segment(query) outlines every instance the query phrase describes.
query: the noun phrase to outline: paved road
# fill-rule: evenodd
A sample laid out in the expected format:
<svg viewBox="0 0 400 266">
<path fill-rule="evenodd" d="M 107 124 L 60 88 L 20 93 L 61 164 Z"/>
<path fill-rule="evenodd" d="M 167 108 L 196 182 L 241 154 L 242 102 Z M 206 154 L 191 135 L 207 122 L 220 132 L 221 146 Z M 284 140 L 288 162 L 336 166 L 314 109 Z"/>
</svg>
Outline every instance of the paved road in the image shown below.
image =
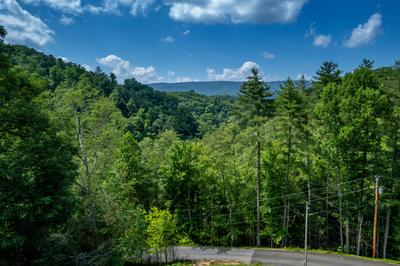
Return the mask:
<svg viewBox="0 0 400 266">
<path fill-rule="evenodd" d="M 202 259 L 209 260 L 235 260 L 247 263 L 262 263 L 263 265 L 284 266 L 303 266 L 304 253 L 300 252 L 293 252 L 273 250 L 242 249 L 234 248 L 226 248 L 178 247 L 177 250 L 179 259 L 188 260 L 198 260 Z M 353 257 L 336 255 L 309 253 L 308 256 L 308 266 L 369 266 L 381 266 L 396 265 L 394 264 L 364 260 Z"/>
</svg>

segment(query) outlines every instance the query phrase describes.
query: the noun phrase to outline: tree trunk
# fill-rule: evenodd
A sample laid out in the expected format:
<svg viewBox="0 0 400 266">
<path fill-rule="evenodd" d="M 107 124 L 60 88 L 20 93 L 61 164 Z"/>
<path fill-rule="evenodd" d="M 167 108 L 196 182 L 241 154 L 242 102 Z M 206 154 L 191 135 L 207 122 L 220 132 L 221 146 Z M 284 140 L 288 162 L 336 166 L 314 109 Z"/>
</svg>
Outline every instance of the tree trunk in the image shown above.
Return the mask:
<svg viewBox="0 0 400 266">
<path fill-rule="evenodd" d="M 342 214 L 342 202 L 341 183 L 341 177 L 338 166 L 336 168 L 338 183 L 338 188 L 339 206 L 339 226 L 340 242 L 341 252 L 345 251 L 344 250 L 343 239 L 343 227 L 342 223 L 343 219 Z"/>
<path fill-rule="evenodd" d="M 345 251 L 346 253 L 350 253 L 350 233 L 349 214 L 350 216 L 349 209 L 349 204 L 347 200 L 346 205 L 346 219 L 345 224 L 346 228 L 345 229 L 346 233 L 345 240 L 346 238 L 345 247 Z M 350 183 L 349 176 L 347 176 L 347 191 L 350 191 Z"/>
<path fill-rule="evenodd" d="M 386 212 L 385 225 L 384 239 L 383 244 L 383 258 L 386 258 L 388 234 L 389 234 L 389 229 L 391 213 L 391 209 L 389 205 Z"/>
<path fill-rule="evenodd" d="M 230 232 L 230 246 L 233 247 L 234 235 L 233 237 L 232 228 L 232 209 L 233 208 L 229 207 L 229 216 Z"/>
<path fill-rule="evenodd" d="M 288 133 L 288 141 L 287 145 L 288 145 L 287 159 L 286 180 L 286 184 L 288 185 L 290 184 L 289 179 L 290 181 L 291 166 L 291 162 L 292 142 L 292 129 L 291 124 L 289 124 Z M 284 244 L 286 247 L 287 243 L 287 239 L 289 223 L 290 216 L 289 215 L 289 198 L 285 196 L 285 200 L 284 221 L 283 219 L 284 228 L 283 228 L 285 233 Z M 285 194 L 288 194 L 288 191 L 285 191 Z M 290 116 L 289 119 L 290 121 Z"/>
<path fill-rule="evenodd" d="M 187 193 L 188 198 L 187 202 L 188 206 L 188 210 L 189 226 L 189 235 L 191 235 L 192 231 L 192 221 L 191 204 L 191 198 L 190 191 L 188 188 Z"/>
<path fill-rule="evenodd" d="M 325 241 L 325 248 L 327 248 L 329 241 L 329 223 L 330 219 L 329 214 L 329 186 L 328 188 L 329 180 L 329 174 L 326 179 L 326 189 L 325 206 L 325 210 L 326 214 L 325 220 L 326 218 L 325 227 L 326 236 Z"/>
<path fill-rule="evenodd" d="M 259 134 L 257 130 L 257 182 L 256 195 L 256 199 L 257 211 L 256 209 L 257 215 L 256 214 L 257 218 L 256 239 L 256 244 L 258 247 L 261 246 L 260 227 L 260 199 L 261 179 L 261 146 L 259 138 Z"/>
<path fill-rule="evenodd" d="M 350 252 L 350 230 L 349 219 L 348 215 L 350 214 L 347 214 L 345 222 L 345 235 L 346 233 L 345 240 L 346 240 L 345 245 L 345 252 L 349 254 Z"/>
<path fill-rule="evenodd" d="M 364 216 L 363 217 L 364 205 L 364 187 L 365 179 L 368 175 L 367 168 L 367 152 L 365 149 L 363 152 L 363 170 L 361 182 L 361 190 L 359 199 L 358 212 L 358 224 L 359 222 L 357 233 L 357 246 L 356 253 L 358 257 L 360 254 L 361 243 L 362 237 L 362 227 Z"/>
<path fill-rule="evenodd" d="M 356 255 L 359 256 L 360 256 L 360 252 L 362 236 L 362 228 L 363 220 L 363 216 L 361 212 L 359 212 L 358 219 L 358 223 L 357 238 L 357 242 Z"/>
<path fill-rule="evenodd" d="M 85 193 L 87 193 L 90 188 L 90 176 L 89 165 L 87 155 L 84 146 L 84 140 L 82 127 L 81 122 L 79 114 L 76 119 L 77 129 L 76 127 L 77 132 L 77 136 L 79 144 L 80 154 L 80 158 L 84 166 L 85 172 L 85 174 L 87 178 L 87 180 L 84 179 L 82 174 L 81 177 L 81 186 L 86 190 Z"/>
<path fill-rule="evenodd" d="M 285 196 L 284 201 L 284 206 L 283 215 L 282 226 L 283 232 L 287 232 L 285 231 L 286 229 L 286 225 L 287 209 L 287 199 Z M 286 237 L 285 237 L 282 242 L 282 246 L 285 247 L 286 245 Z"/>
</svg>

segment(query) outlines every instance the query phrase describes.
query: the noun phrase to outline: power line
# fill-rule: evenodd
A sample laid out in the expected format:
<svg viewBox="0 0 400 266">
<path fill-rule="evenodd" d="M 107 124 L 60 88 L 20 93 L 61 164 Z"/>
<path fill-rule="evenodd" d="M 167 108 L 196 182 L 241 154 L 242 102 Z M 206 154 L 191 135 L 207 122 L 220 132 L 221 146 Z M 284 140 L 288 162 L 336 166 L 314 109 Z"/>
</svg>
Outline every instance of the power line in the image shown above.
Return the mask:
<svg viewBox="0 0 400 266">
<path fill-rule="evenodd" d="M 220 209 L 225 208 L 250 205 L 255 204 L 254 201 L 250 201 L 246 202 L 237 204 L 228 204 L 215 206 L 207 208 L 208 210 L 222 208 Z M 296 195 L 300 195 L 308 193 L 308 191 L 304 192 L 303 190 L 302 192 L 298 192 L 279 196 L 277 196 L 260 200 L 260 202 L 268 201 L 276 199 L 284 198 L 288 198 L 292 197 Z M 196 212 L 196 209 L 176 209 L 170 212 L 173 214 L 173 213 L 184 212 Z M 356 182 L 366 178 L 358 178 L 360 179 L 351 180 L 346 182 L 342 182 L 341 184 L 347 184 Z M 309 191 L 313 192 L 328 188 L 330 186 L 322 186 L 324 187 L 316 188 Z M 305 202 L 306 201 L 301 202 L 304 204 Z"/>
<path fill-rule="evenodd" d="M 198 212 L 193 218 L 193 213 L 191 218 L 187 217 L 178 219 L 181 220 L 189 220 L 193 219 L 194 217 L 200 219 L 201 218 L 205 218 L 209 217 L 216 218 L 227 217 L 231 217 L 235 215 L 244 214 L 254 214 L 254 209 L 253 211 L 233 212 L 234 213 L 220 214 L 211 214 L 211 212 L 208 212 L 208 216 L 206 211 L 200 214 Z M 328 196 L 328 197 L 317 199 L 311 200 L 308 202 L 315 202 L 328 199 L 331 198 L 339 197 L 345 195 L 352 194 L 370 189 L 368 188 L 363 188 L 365 189 L 361 189 L 349 192 L 343 193 L 339 196 L 339 195 Z M 306 204 L 306 201 L 300 201 L 302 202 L 298 202 L 290 204 L 290 206 Z M 279 206 L 275 206 L 268 208 L 271 209 L 277 209 L 282 208 L 287 206 L 285 205 L 281 205 Z M 211 209 L 207 209 L 205 210 L 209 210 Z"/>
</svg>

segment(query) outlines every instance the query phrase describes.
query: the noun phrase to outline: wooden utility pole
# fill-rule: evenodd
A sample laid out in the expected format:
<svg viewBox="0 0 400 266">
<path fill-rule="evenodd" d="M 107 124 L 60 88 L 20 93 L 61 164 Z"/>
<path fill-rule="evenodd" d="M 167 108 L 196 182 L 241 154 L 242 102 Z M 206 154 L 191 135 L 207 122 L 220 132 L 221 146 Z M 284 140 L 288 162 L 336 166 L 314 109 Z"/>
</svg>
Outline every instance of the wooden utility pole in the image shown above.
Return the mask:
<svg viewBox="0 0 400 266">
<path fill-rule="evenodd" d="M 376 256 L 377 250 L 376 252 L 377 240 L 377 232 L 378 214 L 379 195 L 379 176 L 376 176 L 375 193 L 375 207 L 374 216 L 373 235 L 373 250 L 372 257 L 375 258 Z"/>
</svg>

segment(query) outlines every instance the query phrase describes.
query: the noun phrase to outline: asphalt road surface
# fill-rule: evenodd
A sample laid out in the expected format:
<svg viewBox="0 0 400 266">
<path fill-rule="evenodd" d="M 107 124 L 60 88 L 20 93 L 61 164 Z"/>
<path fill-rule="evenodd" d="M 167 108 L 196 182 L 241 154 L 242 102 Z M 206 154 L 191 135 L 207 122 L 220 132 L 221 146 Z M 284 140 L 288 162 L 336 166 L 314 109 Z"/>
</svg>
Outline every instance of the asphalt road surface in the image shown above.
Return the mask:
<svg viewBox="0 0 400 266">
<path fill-rule="evenodd" d="M 264 265 L 283 266 L 303 266 L 304 257 L 304 253 L 300 252 L 294 252 L 274 250 L 241 249 L 237 248 L 225 248 L 193 247 L 178 247 L 177 251 L 179 259 L 186 260 L 231 260 L 240 261 L 244 263 L 260 263 Z M 353 257 L 327 254 L 309 253 L 308 256 L 308 266 L 369 266 L 381 266 L 396 265 L 389 263 L 377 262 L 360 259 Z"/>
</svg>

